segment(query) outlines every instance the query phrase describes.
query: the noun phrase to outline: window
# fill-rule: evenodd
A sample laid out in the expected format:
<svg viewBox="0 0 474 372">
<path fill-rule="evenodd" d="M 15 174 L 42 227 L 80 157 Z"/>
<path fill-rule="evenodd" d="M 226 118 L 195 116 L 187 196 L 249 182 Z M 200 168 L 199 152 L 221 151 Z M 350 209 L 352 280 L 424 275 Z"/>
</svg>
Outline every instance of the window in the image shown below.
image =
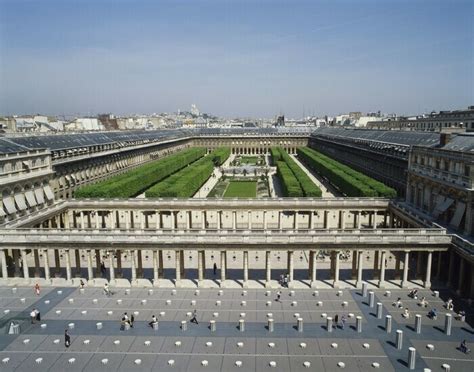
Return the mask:
<svg viewBox="0 0 474 372">
<path fill-rule="evenodd" d="M 465 176 L 469 177 L 470 175 L 470 168 L 467 164 L 464 168 L 464 176 Z"/>
</svg>

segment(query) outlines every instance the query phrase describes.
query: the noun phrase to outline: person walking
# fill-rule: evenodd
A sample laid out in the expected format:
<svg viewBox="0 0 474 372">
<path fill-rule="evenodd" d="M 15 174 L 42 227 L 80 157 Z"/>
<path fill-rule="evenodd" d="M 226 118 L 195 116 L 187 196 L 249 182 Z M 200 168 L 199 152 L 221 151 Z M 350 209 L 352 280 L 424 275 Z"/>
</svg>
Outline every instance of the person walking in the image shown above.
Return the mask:
<svg viewBox="0 0 474 372">
<path fill-rule="evenodd" d="M 344 315 L 342 315 L 341 320 L 342 330 L 346 329 L 345 328 L 345 324 L 347 320 L 346 316 Z"/>
<path fill-rule="evenodd" d="M 157 322 L 157 319 L 155 315 L 152 315 L 152 319 L 151 322 L 148 323 L 150 327 L 152 327 L 153 329 L 154 324 L 158 323 Z"/>
<path fill-rule="evenodd" d="M 106 275 L 106 270 L 105 263 L 102 261 L 100 265 L 100 269 L 103 277 L 107 276 Z"/>
<path fill-rule="evenodd" d="M 214 261 L 213 267 L 213 271 L 214 277 L 217 273 L 217 265 Z"/>
<path fill-rule="evenodd" d="M 36 283 L 34 287 L 34 291 L 37 296 L 41 295 L 40 294 L 40 287 L 38 283 Z"/>
<path fill-rule="evenodd" d="M 277 293 L 277 297 L 275 301 L 278 302 L 280 302 L 281 296 L 281 291 L 278 291 Z"/>
<path fill-rule="evenodd" d="M 31 324 L 34 324 L 36 320 L 36 310 L 35 308 L 30 312 Z"/>
<path fill-rule="evenodd" d="M 133 327 L 134 321 L 135 319 L 133 313 L 130 318 L 130 323 L 129 321 L 130 327 L 134 328 Z"/>
<path fill-rule="evenodd" d="M 65 347 L 67 348 L 69 347 L 71 343 L 71 339 L 67 329 L 66 329 L 64 334 L 65 340 Z"/>
<path fill-rule="evenodd" d="M 197 315 L 197 311 L 196 308 L 193 312 L 192 318 L 190 320 L 191 324 L 192 323 L 198 324 Z"/>
<path fill-rule="evenodd" d="M 335 326 L 335 327 L 337 330 L 338 326 L 339 317 L 337 313 L 334 318 Z"/>
</svg>

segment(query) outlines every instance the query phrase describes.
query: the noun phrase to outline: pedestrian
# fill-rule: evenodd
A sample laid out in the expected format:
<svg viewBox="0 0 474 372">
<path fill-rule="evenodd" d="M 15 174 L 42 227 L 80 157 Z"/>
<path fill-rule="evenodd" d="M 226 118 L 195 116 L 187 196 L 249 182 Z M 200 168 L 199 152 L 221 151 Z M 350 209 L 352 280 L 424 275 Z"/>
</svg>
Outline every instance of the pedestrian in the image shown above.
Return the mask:
<svg viewBox="0 0 474 372">
<path fill-rule="evenodd" d="M 461 352 L 466 353 L 464 354 L 470 353 L 471 350 L 468 348 L 466 340 L 463 340 L 461 343 L 459 348 Z"/>
<path fill-rule="evenodd" d="M 157 319 L 155 315 L 152 315 L 152 319 L 150 323 L 149 321 L 149 326 L 153 328 L 154 324 L 155 324 L 157 323 Z"/>
<path fill-rule="evenodd" d="M 101 269 L 102 276 L 105 276 L 106 274 L 106 270 L 105 263 L 102 261 L 100 265 L 100 269 Z"/>
<path fill-rule="evenodd" d="M 346 329 L 345 328 L 345 324 L 347 320 L 347 319 L 345 315 L 342 315 L 341 320 L 342 326 L 342 330 Z"/>
<path fill-rule="evenodd" d="M 281 296 L 281 291 L 278 291 L 277 293 L 277 297 L 275 301 L 280 302 Z"/>
<path fill-rule="evenodd" d="M 81 278 L 80 283 L 80 287 L 81 289 L 84 288 L 85 284 Z"/>
<path fill-rule="evenodd" d="M 37 296 L 41 295 L 40 294 L 40 287 L 38 283 L 36 283 L 34 287 L 34 291 Z"/>
<path fill-rule="evenodd" d="M 197 317 L 197 312 L 196 308 L 193 312 L 193 313 L 192 317 L 190 321 L 191 323 L 195 323 L 198 324 Z"/>
<path fill-rule="evenodd" d="M 133 328 L 133 324 L 135 319 L 133 313 L 130 318 L 130 322 L 129 323 L 132 328 Z"/>
<path fill-rule="evenodd" d="M 217 273 L 217 265 L 214 261 L 213 267 L 213 271 L 214 277 Z"/>
<path fill-rule="evenodd" d="M 104 289 L 104 293 L 106 296 L 110 296 L 111 293 L 107 282 L 106 284 L 105 282 L 104 286 L 103 291 Z"/>
<path fill-rule="evenodd" d="M 335 327 L 337 330 L 338 326 L 339 317 L 337 313 L 334 318 L 335 326 Z"/>
<path fill-rule="evenodd" d="M 71 342 L 70 336 L 67 329 L 66 329 L 64 334 L 65 338 L 65 347 L 69 348 L 68 347 L 70 346 Z"/>
<path fill-rule="evenodd" d="M 36 309 L 33 309 L 30 314 L 31 322 L 31 324 L 34 324 L 36 319 Z"/>
</svg>

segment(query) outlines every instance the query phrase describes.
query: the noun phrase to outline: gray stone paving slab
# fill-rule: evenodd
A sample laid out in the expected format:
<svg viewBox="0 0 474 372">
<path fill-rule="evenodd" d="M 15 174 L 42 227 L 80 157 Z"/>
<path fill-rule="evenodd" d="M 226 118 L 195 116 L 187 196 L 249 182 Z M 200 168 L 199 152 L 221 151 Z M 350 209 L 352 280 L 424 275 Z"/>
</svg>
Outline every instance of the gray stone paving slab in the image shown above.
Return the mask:
<svg viewBox="0 0 474 372">
<path fill-rule="evenodd" d="M 288 351 L 289 355 L 321 355 L 321 350 L 320 350 L 318 341 L 316 339 L 308 338 L 288 339 L 287 338 Z"/>
<path fill-rule="evenodd" d="M 57 361 L 62 354 L 60 353 L 31 353 L 17 368 L 17 370 L 22 371 L 45 371 L 49 370 L 52 365 Z"/>
<path fill-rule="evenodd" d="M 372 355 L 380 355 L 384 357 L 385 353 L 379 341 L 372 339 L 356 339 L 358 340 L 351 339 L 347 340 L 354 355 L 361 355 L 365 356 Z"/>
<path fill-rule="evenodd" d="M 373 363 L 378 363 L 379 366 L 376 369 L 386 372 L 396 371 L 395 370 L 389 359 L 386 357 L 357 357 L 359 358 L 355 358 L 358 366 L 361 371 L 375 370 Z"/>
<path fill-rule="evenodd" d="M 127 352 L 130 348 L 133 342 L 135 337 L 131 336 L 109 336 L 104 339 L 102 343 L 99 347 L 99 351 L 103 352 L 107 352 L 122 353 Z"/>
<path fill-rule="evenodd" d="M 26 352 L 33 351 L 43 342 L 47 335 L 34 335 L 29 334 L 25 335 L 22 335 L 16 339 L 5 348 L 6 352 L 10 350 L 15 351 Z"/>
<path fill-rule="evenodd" d="M 450 371 L 461 372 L 473 372 L 473 361 L 457 360 L 451 360 L 447 361 L 439 359 L 427 359 L 423 358 L 424 361 L 433 372 L 445 372 L 445 369 L 443 368 L 443 364 L 448 364 L 450 367 Z"/>
<path fill-rule="evenodd" d="M 187 371 L 192 372 L 198 371 L 209 372 L 217 372 L 221 371 L 222 364 L 223 358 L 222 356 L 206 355 L 191 355 L 188 364 Z M 202 362 L 207 360 L 207 364 Z"/>
<path fill-rule="evenodd" d="M 224 354 L 228 355 L 229 354 L 256 354 L 256 338 L 236 337 L 227 337 L 225 343 Z"/>
<path fill-rule="evenodd" d="M 49 335 L 41 342 L 35 350 L 37 352 L 47 351 L 48 352 L 56 352 L 60 353 L 66 351 L 67 349 L 64 344 L 64 336 L 62 335 Z"/>
<path fill-rule="evenodd" d="M 258 356 L 256 359 L 256 371 L 278 371 L 285 372 L 290 371 L 290 366 L 289 359 L 291 359 L 287 356 L 272 355 L 270 356 Z M 275 362 L 276 366 L 274 367 L 270 366 L 270 362 Z"/>
<path fill-rule="evenodd" d="M 84 370 L 85 371 L 117 371 L 121 365 L 122 361 L 125 357 L 125 355 L 120 353 L 94 353 L 90 359 Z"/>
<path fill-rule="evenodd" d="M 92 353 L 73 353 L 70 352 L 66 353 L 62 353 L 53 365 L 49 368 L 49 372 L 62 372 L 66 371 L 71 372 L 79 372 L 83 371 L 88 363 L 92 357 Z"/>
<path fill-rule="evenodd" d="M 103 342 L 106 336 L 87 335 L 75 336 L 74 333 L 71 337 L 71 344 L 68 350 L 74 352 L 94 352 L 98 350 L 100 346 Z"/>
<path fill-rule="evenodd" d="M 224 339 L 217 338 L 211 337 L 209 338 L 201 337 L 196 339 L 192 351 L 193 354 L 223 354 L 225 345 Z"/>
<path fill-rule="evenodd" d="M 20 364 L 30 356 L 30 352 L 14 352 L 16 353 L 8 352 L 0 352 L 0 370 L 3 372 L 10 372 L 15 370 Z"/>
<path fill-rule="evenodd" d="M 159 353 L 165 340 L 165 337 L 153 336 L 137 336 L 133 342 L 130 347 L 129 352 L 134 353 Z"/>
<path fill-rule="evenodd" d="M 157 356 L 152 354 L 141 354 L 127 354 L 123 360 L 118 370 L 119 371 L 129 372 L 130 371 L 152 371 L 156 360 Z"/>
<path fill-rule="evenodd" d="M 195 339 L 194 337 L 188 337 L 182 336 L 184 337 L 167 337 L 164 342 L 160 353 L 169 354 L 181 354 L 185 353 L 190 354 L 193 347 Z M 175 343 L 177 342 L 181 343 L 178 345 Z"/>
<path fill-rule="evenodd" d="M 305 357 L 297 356 L 290 358 L 290 372 L 294 372 L 321 371 L 324 367 L 324 365 L 321 357 L 307 356 Z M 310 362 L 309 367 L 304 364 L 306 362 Z"/>
<path fill-rule="evenodd" d="M 322 355 L 352 355 L 352 350 L 349 343 L 349 340 L 342 338 L 331 338 L 329 339 L 318 339 L 319 346 Z"/>
<path fill-rule="evenodd" d="M 288 355 L 288 349 L 287 342 L 285 338 L 258 338 L 256 341 L 257 354 L 268 355 L 268 354 L 275 355 Z"/>
<path fill-rule="evenodd" d="M 458 349 L 460 342 L 439 341 L 427 340 L 413 340 L 412 342 L 418 353 L 424 358 L 436 358 L 457 359 L 470 360 L 473 364 L 473 370 L 474 368 L 474 357 L 472 353 L 467 354 L 462 352 Z M 428 348 L 428 345 L 431 345 L 435 348 L 432 350 Z M 471 348 L 473 345 L 467 345 Z"/>
<path fill-rule="evenodd" d="M 324 367 L 326 371 L 337 371 L 343 369 L 337 365 L 339 363 L 344 363 L 344 370 L 354 372 L 365 372 L 365 370 L 360 369 L 357 358 L 344 356 L 338 356 L 332 357 L 323 357 L 322 359 Z"/>
<path fill-rule="evenodd" d="M 242 355 L 224 355 L 222 363 L 222 371 L 231 372 L 252 371 L 256 371 L 256 357 L 252 356 Z M 236 362 L 241 362 L 240 366 L 237 365 Z"/>
<path fill-rule="evenodd" d="M 188 355 L 166 354 L 161 354 L 157 356 L 153 369 L 157 371 L 164 372 L 177 372 L 175 371 L 183 372 L 187 371 L 187 367 L 189 362 L 190 356 Z M 169 360 L 173 362 L 173 365 L 169 364 Z"/>
</svg>

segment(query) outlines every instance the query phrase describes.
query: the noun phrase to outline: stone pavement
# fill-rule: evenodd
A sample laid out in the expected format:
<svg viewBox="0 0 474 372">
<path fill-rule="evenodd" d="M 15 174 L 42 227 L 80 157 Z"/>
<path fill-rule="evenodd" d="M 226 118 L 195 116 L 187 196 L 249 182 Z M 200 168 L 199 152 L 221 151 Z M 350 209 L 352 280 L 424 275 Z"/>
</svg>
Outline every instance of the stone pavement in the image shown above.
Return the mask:
<svg viewBox="0 0 474 372">
<path fill-rule="evenodd" d="M 49 288 L 36 297 L 31 287 L 0 287 L 0 371 L 28 371 L 35 368 L 42 371 L 76 371 L 129 370 L 192 371 L 361 371 L 382 369 L 386 371 L 408 370 L 408 347 L 416 347 L 415 370 L 444 371 L 442 364 L 449 364 L 452 371 L 473 371 L 474 367 L 473 355 L 460 352 L 457 347 L 462 339 L 466 339 L 471 349 L 474 342 L 474 331 L 471 324 L 453 318 L 451 335 L 445 335 L 444 321 L 447 311 L 443 306 L 444 300 L 451 294 L 442 292 L 438 298 L 430 290 L 420 290 L 419 297 L 425 296 L 429 302 L 428 308 L 419 306 L 418 301 L 407 297 L 408 291 L 400 289 L 380 290 L 373 288 L 374 306 L 370 306 L 369 294 L 363 298 L 361 290 L 305 289 L 281 289 L 281 300 L 276 302 L 277 290 L 255 289 L 232 289 L 112 288 L 113 295 L 105 296 L 100 288 Z M 134 327 L 121 332 L 119 322 L 124 312 L 135 315 Z M 334 320 L 335 314 L 348 317 L 345 326 L 328 331 L 327 324 L 329 317 Z M 21 319 L 21 333 L 14 335 L 5 334 L 11 319 Z M 403 306 L 410 308 L 410 319 L 402 318 L 400 309 L 391 304 L 399 297 L 403 298 Z M 42 321 L 36 324 L 30 324 L 28 313 L 35 307 L 41 311 Z M 396 349 L 396 330 L 403 331 L 403 344 L 401 350 Z M 64 346 L 64 329 L 69 329 L 72 341 L 70 348 Z M 427 311 L 435 306 L 439 313 L 437 320 L 428 319 Z M 387 333 L 385 327 L 385 315 L 392 315 L 392 331 Z M 415 314 L 421 314 L 421 334 L 416 333 Z M 148 324 L 154 314 L 158 319 L 158 329 L 154 330 Z M 190 323 L 190 316 L 195 308 L 199 324 Z M 472 320 L 473 308 L 466 308 L 468 319 Z M 377 303 L 381 303 L 381 319 L 377 318 Z M 356 317 L 360 317 L 361 332 L 357 331 Z M 185 331 L 181 327 L 182 321 L 186 321 Z M 215 322 L 215 332 L 211 328 L 211 322 Z"/>
</svg>

